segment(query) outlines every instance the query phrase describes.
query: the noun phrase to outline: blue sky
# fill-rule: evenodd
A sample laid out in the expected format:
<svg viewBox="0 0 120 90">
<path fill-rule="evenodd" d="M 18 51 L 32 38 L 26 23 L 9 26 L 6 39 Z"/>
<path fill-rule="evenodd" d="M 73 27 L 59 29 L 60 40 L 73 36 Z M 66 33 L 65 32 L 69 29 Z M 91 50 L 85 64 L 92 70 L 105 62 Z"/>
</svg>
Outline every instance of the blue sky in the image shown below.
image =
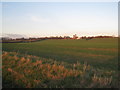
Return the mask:
<svg viewBox="0 0 120 90">
<path fill-rule="evenodd" d="M 62 36 L 66 35 L 71 36 L 74 34 L 78 34 L 76 35 L 81 36 L 87 35 L 85 36 L 98 35 L 117 35 L 118 33 L 118 3 L 116 2 L 37 2 L 39 3 L 35 2 L 4 2 L 2 5 L 2 17 L 3 31 L 1 32 L 8 34 L 16 34 L 25 35 L 29 37 L 33 37 L 52 36 Z"/>
</svg>

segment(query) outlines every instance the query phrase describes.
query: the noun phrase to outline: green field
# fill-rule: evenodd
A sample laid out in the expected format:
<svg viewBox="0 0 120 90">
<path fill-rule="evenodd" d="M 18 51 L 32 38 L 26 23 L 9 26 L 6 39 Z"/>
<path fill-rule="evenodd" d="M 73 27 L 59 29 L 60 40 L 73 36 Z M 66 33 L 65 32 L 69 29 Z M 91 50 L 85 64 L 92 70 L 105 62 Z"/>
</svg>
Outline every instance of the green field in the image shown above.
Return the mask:
<svg viewBox="0 0 120 90">
<path fill-rule="evenodd" d="M 53 59 L 57 61 L 70 63 L 72 64 L 78 62 L 82 63 L 86 62 L 90 65 L 94 67 L 95 67 L 107 70 L 117 70 L 118 58 L 118 39 L 116 38 L 98 38 L 100 39 L 95 39 L 87 40 L 83 39 L 77 40 L 46 40 L 37 42 L 25 43 L 3 43 L 3 48 L 2 46 L 3 51 L 13 51 L 18 52 L 24 54 L 34 55 L 49 59 Z"/>
<path fill-rule="evenodd" d="M 77 40 L 45 40 L 37 42 L 23 43 L 3 43 L 2 46 L 2 52 L 3 50 L 2 57 L 2 77 L 3 81 L 2 84 L 4 88 L 9 87 L 14 88 L 18 87 L 29 88 L 78 88 L 96 88 L 94 87 L 103 88 L 113 88 L 118 87 L 118 78 L 118 71 L 117 73 L 118 67 L 118 39 L 116 38 L 98 38 L 100 39 L 95 39 L 87 40 L 83 39 Z"/>
</svg>

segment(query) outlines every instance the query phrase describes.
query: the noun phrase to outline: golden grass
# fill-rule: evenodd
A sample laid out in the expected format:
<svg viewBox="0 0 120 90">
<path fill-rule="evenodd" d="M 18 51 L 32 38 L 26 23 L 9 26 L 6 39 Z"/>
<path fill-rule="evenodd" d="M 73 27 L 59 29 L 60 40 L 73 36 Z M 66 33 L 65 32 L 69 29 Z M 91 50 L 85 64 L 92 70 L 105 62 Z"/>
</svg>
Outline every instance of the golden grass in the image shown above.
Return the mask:
<svg viewBox="0 0 120 90">
<path fill-rule="evenodd" d="M 9 75 L 8 73 L 12 73 L 10 75 L 13 77 L 15 82 L 18 84 L 23 84 L 26 88 L 30 88 L 35 87 L 40 84 L 41 85 L 44 80 L 63 80 L 68 77 L 76 77 L 81 76 L 78 78 L 83 78 L 81 79 L 83 80 L 79 81 L 82 85 L 83 84 L 87 82 L 85 78 L 85 76 L 89 74 L 88 72 L 90 72 L 94 73 L 94 76 L 89 76 L 89 79 L 91 79 L 91 84 L 87 87 L 94 87 L 96 83 L 100 85 L 100 87 L 106 86 L 111 84 L 112 80 L 112 74 L 114 72 L 105 72 L 105 74 L 107 74 L 111 76 L 111 77 L 105 77 L 97 76 L 94 71 L 91 67 L 90 65 L 86 65 L 86 64 L 81 65 L 80 63 L 73 64 L 73 68 L 64 68 L 66 67 L 61 64 L 60 65 L 53 63 L 54 64 L 45 63 L 45 61 L 40 60 L 38 57 L 30 55 L 26 56 L 26 59 L 25 57 L 21 57 L 17 56 L 18 54 L 19 53 L 15 53 L 9 52 L 11 53 L 5 52 L 4 52 L 2 56 L 3 58 L 3 65 L 2 67 L 3 71 L 3 75 Z M 29 57 L 36 58 L 36 61 L 32 62 L 32 59 Z M 75 69 L 79 67 L 82 67 L 82 69 Z M 8 78 L 6 77 L 2 76 L 5 78 Z M 12 54 L 14 55 L 11 55 Z M 46 86 L 47 88 L 47 85 Z"/>
</svg>

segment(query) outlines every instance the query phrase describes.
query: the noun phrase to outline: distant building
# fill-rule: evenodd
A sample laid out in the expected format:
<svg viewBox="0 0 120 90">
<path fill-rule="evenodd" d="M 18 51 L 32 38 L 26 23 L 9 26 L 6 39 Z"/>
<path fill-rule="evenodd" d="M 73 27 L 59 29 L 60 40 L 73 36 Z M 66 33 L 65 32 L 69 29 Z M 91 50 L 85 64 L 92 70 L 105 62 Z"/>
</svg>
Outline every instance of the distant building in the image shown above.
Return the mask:
<svg viewBox="0 0 120 90">
<path fill-rule="evenodd" d="M 81 37 L 76 38 L 79 39 L 81 39 Z"/>
<path fill-rule="evenodd" d="M 79 37 L 76 35 L 77 34 L 73 35 L 73 39 L 77 39 Z"/>
</svg>

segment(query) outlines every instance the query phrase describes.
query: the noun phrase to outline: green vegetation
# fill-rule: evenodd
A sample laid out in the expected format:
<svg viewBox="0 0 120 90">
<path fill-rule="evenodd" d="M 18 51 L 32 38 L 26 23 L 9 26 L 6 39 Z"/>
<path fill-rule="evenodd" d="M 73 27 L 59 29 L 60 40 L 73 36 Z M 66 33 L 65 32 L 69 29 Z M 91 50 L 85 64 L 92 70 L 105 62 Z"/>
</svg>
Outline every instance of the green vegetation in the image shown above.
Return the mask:
<svg viewBox="0 0 120 90">
<path fill-rule="evenodd" d="M 39 87 L 47 88 L 45 87 L 52 88 L 83 88 L 107 87 L 109 88 L 118 87 L 118 81 L 117 83 L 118 77 L 118 71 L 117 73 L 118 67 L 118 39 L 116 38 L 96 38 L 98 39 L 84 40 L 86 39 L 74 40 L 45 40 L 36 42 L 24 43 L 3 43 L 2 46 L 2 52 L 3 50 L 2 56 L 3 82 L 3 87 L 15 87 L 36 88 L 41 88 Z"/>
<path fill-rule="evenodd" d="M 63 61 L 68 63 L 73 64 L 77 62 L 83 63 L 86 62 L 90 65 L 99 68 L 109 70 L 117 70 L 118 58 L 118 39 L 116 38 L 98 38 L 96 39 L 86 40 L 82 39 L 78 40 L 46 40 L 37 42 L 27 43 L 3 43 L 3 45 L 2 49 L 5 51 L 11 51 L 20 52 L 18 53 L 33 55 L 46 58 L 49 59 L 54 59 L 54 60 L 62 62 Z"/>
<path fill-rule="evenodd" d="M 95 68 L 87 64 L 88 63 L 81 64 L 78 62 L 74 64 L 67 63 L 65 62 L 61 62 L 50 59 L 43 58 L 31 55 L 27 55 L 14 52 L 7 52 L 3 51 L 2 58 L 3 63 L 2 67 L 3 71 L 3 84 L 2 82 L 3 88 L 114 88 L 118 87 L 117 80 L 117 75 L 116 71 L 110 70 L 111 71 L 102 70 Z"/>
</svg>

